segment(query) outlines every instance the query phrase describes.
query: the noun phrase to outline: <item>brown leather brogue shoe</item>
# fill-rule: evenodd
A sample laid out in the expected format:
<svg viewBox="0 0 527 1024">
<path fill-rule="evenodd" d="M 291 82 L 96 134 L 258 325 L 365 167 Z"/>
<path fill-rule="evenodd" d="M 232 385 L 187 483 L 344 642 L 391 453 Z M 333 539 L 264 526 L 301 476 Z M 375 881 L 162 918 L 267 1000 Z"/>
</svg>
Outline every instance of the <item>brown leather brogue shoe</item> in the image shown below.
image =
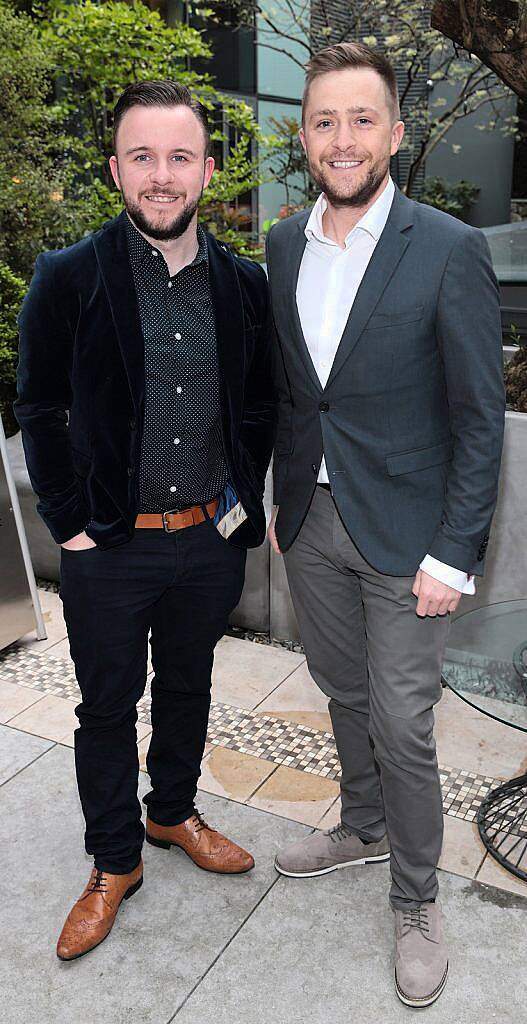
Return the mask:
<svg viewBox="0 0 527 1024">
<path fill-rule="evenodd" d="M 112 928 L 120 905 L 123 899 L 127 900 L 141 887 L 143 880 L 143 864 L 141 860 L 133 872 L 125 874 L 112 874 L 93 868 L 88 884 L 68 915 L 57 944 L 57 956 L 62 960 L 72 960 L 82 956 L 100 944 L 108 935 Z"/>
<path fill-rule="evenodd" d="M 181 847 L 198 867 L 208 871 L 233 874 L 246 872 L 254 867 L 254 859 L 250 854 L 207 824 L 197 810 L 189 819 L 176 826 L 161 826 L 147 818 L 146 829 L 146 839 L 151 845 L 166 849 L 175 846 Z"/>
</svg>

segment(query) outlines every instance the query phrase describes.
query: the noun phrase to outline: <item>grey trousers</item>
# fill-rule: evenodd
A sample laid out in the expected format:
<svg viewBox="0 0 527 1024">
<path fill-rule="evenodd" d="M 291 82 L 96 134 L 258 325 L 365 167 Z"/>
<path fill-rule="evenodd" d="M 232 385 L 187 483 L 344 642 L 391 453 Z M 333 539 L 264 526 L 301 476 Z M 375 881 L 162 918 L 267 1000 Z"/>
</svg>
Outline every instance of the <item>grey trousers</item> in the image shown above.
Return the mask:
<svg viewBox="0 0 527 1024">
<path fill-rule="evenodd" d="M 342 770 L 341 791 L 343 822 L 365 841 L 377 841 L 387 832 L 391 847 L 391 904 L 404 909 L 437 897 L 437 868 L 443 833 L 442 801 L 433 729 L 433 706 L 441 697 L 441 667 L 449 626 L 449 617 L 419 618 L 411 591 L 414 577 L 392 577 L 376 571 L 362 558 L 343 525 L 329 491 L 317 486 L 308 515 L 295 542 L 284 556 L 289 585 L 311 675 L 329 699 L 329 710 Z"/>
</svg>

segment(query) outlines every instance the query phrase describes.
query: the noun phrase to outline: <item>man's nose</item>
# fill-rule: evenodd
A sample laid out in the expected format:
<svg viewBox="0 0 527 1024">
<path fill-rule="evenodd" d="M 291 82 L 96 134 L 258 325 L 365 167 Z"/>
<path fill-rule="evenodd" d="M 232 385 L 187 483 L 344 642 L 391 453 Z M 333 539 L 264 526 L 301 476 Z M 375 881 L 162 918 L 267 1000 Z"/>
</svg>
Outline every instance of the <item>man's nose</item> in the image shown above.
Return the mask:
<svg viewBox="0 0 527 1024">
<path fill-rule="evenodd" d="M 173 169 L 169 163 L 159 162 L 151 172 L 150 177 L 152 184 L 160 186 L 165 186 L 169 184 L 173 181 Z"/>
<path fill-rule="evenodd" d="M 344 152 L 355 146 L 355 134 L 352 127 L 346 124 L 342 124 L 337 127 L 333 140 L 333 145 L 342 152 Z"/>
</svg>

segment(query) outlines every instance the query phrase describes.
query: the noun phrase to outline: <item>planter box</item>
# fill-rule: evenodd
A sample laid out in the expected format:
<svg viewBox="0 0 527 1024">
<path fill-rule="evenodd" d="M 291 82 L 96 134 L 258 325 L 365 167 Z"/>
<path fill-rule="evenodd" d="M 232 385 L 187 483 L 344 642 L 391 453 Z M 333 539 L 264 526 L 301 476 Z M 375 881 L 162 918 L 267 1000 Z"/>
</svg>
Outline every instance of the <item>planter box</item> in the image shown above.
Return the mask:
<svg viewBox="0 0 527 1024">
<path fill-rule="evenodd" d="M 467 597 L 462 600 L 457 615 L 472 609 L 501 601 L 527 597 L 527 414 L 508 412 L 506 416 L 505 438 L 498 504 L 493 523 L 487 556 L 485 577 L 477 580 L 477 592 L 474 598 Z M 298 627 L 289 592 L 282 558 L 273 554 L 267 539 L 261 547 L 248 552 L 246 580 L 241 600 L 231 617 L 232 624 L 260 632 L 270 632 L 273 639 L 295 641 L 300 640 Z M 20 432 L 7 441 L 10 462 L 17 487 L 34 568 L 36 575 L 51 580 L 59 579 L 59 551 L 36 511 L 36 501 L 27 474 Z M 264 502 L 268 519 L 271 511 L 271 471 L 267 477 Z"/>
<path fill-rule="evenodd" d="M 500 477 L 499 498 L 492 525 L 485 565 L 485 577 L 476 579 L 476 596 L 462 599 L 458 611 L 458 615 L 476 608 L 502 601 L 527 598 L 527 413 L 506 412 L 506 417 L 504 446 Z"/>
<path fill-rule="evenodd" d="M 35 575 L 47 580 L 58 582 L 60 567 L 60 550 L 36 510 L 36 500 L 27 472 L 20 431 L 7 441 L 9 461 L 18 493 Z M 270 547 L 267 539 L 262 547 L 248 551 L 245 587 L 239 604 L 231 616 L 231 622 L 235 625 L 268 633 L 270 626 L 270 572 L 269 565 Z M 271 477 L 269 473 L 267 480 L 264 502 L 268 519 L 271 511 Z"/>
<path fill-rule="evenodd" d="M 527 414 L 507 412 L 498 502 L 492 526 L 485 566 L 485 576 L 476 578 L 476 596 L 462 598 L 455 617 L 473 609 L 502 601 L 527 598 Z M 290 598 L 285 571 L 281 558 L 271 552 L 271 635 L 274 639 L 299 641 L 300 637 L 297 622 Z"/>
</svg>

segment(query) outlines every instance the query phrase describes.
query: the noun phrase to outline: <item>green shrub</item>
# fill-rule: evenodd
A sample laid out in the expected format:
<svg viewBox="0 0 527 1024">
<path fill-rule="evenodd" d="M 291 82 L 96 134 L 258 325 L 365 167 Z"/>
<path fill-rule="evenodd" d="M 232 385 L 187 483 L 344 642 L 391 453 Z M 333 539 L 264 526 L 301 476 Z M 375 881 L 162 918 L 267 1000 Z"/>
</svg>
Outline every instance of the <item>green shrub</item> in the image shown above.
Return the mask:
<svg viewBox="0 0 527 1024">
<path fill-rule="evenodd" d="M 520 347 L 505 367 L 505 381 L 507 401 L 507 407 L 512 411 L 527 413 L 527 337 L 520 334 L 515 325 L 511 323 L 511 341 Z"/>
<path fill-rule="evenodd" d="M 430 177 L 425 180 L 424 186 L 420 197 L 421 201 L 451 215 L 463 220 L 467 214 L 471 206 L 475 202 L 480 190 L 477 186 L 463 180 L 456 182 L 449 182 L 439 177 Z"/>
<path fill-rule="evenodd" d="M 0 409 L 7 437 L 16 432 L 18 428 L 12 409 L 12 404 L 16 394 L 16 370 L 18 354 L 18 336 L 17 317 L 26 289 L 26 284 L 22 279 L 16 276 L 6 264 L 0 262 Z"/>
<path fill-rule="evenodd" d="M 2 41 L 2 58 L 0 62 L 0 121 L 2 128 L 0 135 L 0 261 L 9 266 L 15 274 L 28 280 L 36 257 L 42 249 L 60 245 L 61 206 L 57 200 L 63 191 L 63 176 L 60 158 L 59 129 L 51 106 L 53 65 L 49 51 L 41 40 L 38 29 L 33 19 L 12 9 L 4 0 L 0 0 L 0 37 Z"/>
</svg>

